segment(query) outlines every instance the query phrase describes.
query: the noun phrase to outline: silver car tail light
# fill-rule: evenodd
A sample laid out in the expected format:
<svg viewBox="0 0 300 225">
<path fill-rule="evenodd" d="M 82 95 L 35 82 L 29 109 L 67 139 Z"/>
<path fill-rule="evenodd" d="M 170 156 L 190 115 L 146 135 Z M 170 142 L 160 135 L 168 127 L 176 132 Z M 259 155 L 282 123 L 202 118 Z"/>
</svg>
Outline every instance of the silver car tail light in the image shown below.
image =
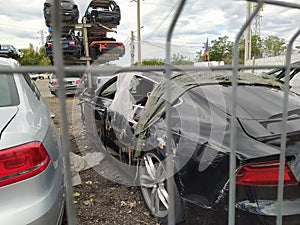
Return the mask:
<svg viewBox="0 0 300 225">
<path fill-rule="evenodd" d="M 40 173 L 45 170 L 48 165 L 50 161 L 50 158 L 45 148 L 42 143 L 38 142 L 31 142 L 24 144 L 6 149 L 0 150 L 0 187 L 21 181 L 27 179 L 36 175 Z"/>
</svg>

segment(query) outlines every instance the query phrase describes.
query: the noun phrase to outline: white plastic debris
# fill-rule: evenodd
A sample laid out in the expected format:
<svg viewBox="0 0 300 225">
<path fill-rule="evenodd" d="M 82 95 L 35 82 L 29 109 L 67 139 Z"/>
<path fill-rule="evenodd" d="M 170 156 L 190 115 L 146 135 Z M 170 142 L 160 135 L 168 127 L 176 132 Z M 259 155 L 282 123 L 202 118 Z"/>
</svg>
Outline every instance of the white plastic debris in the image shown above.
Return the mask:
<svg viewBox="0 0 300 225">
<path fill-rule="evenodd" d="M 71 172 L 72 178 L 72 182 L 73 186 L 75 186 L 81 184 L 81 179 L 79 173 L 81 171 L 87 170 L 100 164 L 100 163 L 105 157 L 105 155 L 104 154 L 100 152 L 94 152 L 85 154 L 87 155 L 81 156 L 76 154 L 72 152 L 69 153 L 70 160 Z"/>
</svg>

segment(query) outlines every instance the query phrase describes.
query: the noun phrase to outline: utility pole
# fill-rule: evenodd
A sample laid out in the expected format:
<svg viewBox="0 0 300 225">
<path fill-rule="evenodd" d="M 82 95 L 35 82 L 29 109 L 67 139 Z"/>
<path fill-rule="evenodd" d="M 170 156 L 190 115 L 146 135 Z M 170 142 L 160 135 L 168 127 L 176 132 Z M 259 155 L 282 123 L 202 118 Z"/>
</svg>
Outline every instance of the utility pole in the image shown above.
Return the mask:
<svg viewBox="0 0 300 225">
<path fill-rule="evenodd" d="M 85 56 L 87 58 L 91 57 L 90 56 L 88 41 L 87 26 L 86 21 L 86 17 L 83 17 L 83 21 L 81 22 L 83 22 L 82 27 L 83 25 L 83 38 L 84 42 Z M 91 80 L 92 80 L 90 74 L 90 73 L 88 74 L 89 78 L 88 76 L 89 79 L 88 80 L 90 89 L 92 87 Z M 88 59 L 86 62 L 87 67 L 88 66 L 90 66 L 90 62 Z"/>
<path fill-rule="evenodd" d="M 131 43 L 130 41 L 131 50 L 130 55 L 131 53 L 131 66 L 134 66 L 134 52 L 135 48 L 134 43 L 134 31 L 131 31 Z"/>
<path fill-rule="evenodd" d="M 140 23 L 140 0 L 137 0 L 137 37 L 138 53 L 138 66 L 141 66 L 141 37 L 140 32 L 141 28 Z"/>
<path fill-rule="evenodd" d="M 45 45 L 44 32 L 45 31 L 41 30 L 37 33 L 41 35 L 41 43 L 43 47 Z"/>
<path fill-rule="evenodd" d="M 246 61 L 251 59 L 251 26 L 250 23 L 246 30 L 245 35 L 245 47 L 244 62 L 246 62 Z M 250 18 L 251 10 L 252 3 L 251 2 L 247 2 L 246 17 L 246 21 Z"/>
</svg>

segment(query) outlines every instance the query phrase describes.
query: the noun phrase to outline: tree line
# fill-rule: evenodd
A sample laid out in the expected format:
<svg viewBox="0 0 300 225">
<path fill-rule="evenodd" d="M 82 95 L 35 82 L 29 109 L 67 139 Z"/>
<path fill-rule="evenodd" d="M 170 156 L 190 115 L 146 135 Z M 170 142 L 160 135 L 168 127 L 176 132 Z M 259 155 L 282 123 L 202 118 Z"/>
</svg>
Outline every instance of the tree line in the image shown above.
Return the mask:
<svg viewBox="0 0 300 225">
<path fill-rule="evenodd" d="M 256 58 L 269 57 L 276 56 L 284 54 L 287 48 L 287 45 L 284 39 L 276 36 L 271 35 L 266 37 L 267 38 L 262 38 L 254 34 L 251 38 L 251 53 L 252 57 Z M 228 36 L 223 36 L 211 41 L 209 45 L 209 61 L 224 61 L 225 64 L 232 64 L 232 59 L 234 42 L 230 41 Z M 35 50 L 32 44 L 30 44 L 28 49 L 20 49 L 23 53 L 23 57 L 18 60 L 22 66 L 30 66 L 34 65 L 45 66 L 51 64 L 50 60 L 46 57 L 46 52 L 44 46 L 39 49 Z M 200 50 L 197 55 L 196 59 L 191 59 L 181 54 L 174 53 L 171 58 L 171 65 L 190 65 L 197 61 L 199 62 L 204 61 L 203 53 L 204 54 L 203 50 Z M 142 60 L 142 65 L 147 66 L 157 66 L 164 65 L 164 59 L 158 58 L 153 58 L 151 59 L 146 59 Z M 244 63 L 245 44 L 245 39 L 241 39 L 239 46 L 239 63 L 242 64 Z"/>
<path fill-rule="evenodd" d="M 251 38 L 251 56 L 255 58 L 270 57 L 276 56 L 284 54 L 287 48 L 287 45 L 284 39 L 273 35 L 262 38 L 254 34 Z M 232 61 L 234 42 L 230 41 L 228 36 L 223 36 L 211 41 L 209 45 L 209 61 L 224 61 L 225 64 L 231 64 Z M 172 65 L 186 65 L 193 64 L 195 60 L 192 60 L 180 54 L 173 53 L 171 60 Z M 244 37 L 239 44 L 239 63 L 244 65 L 245 41 Z M 164 59 L 155 59 L 149 59 L 142 61 L 143 65 L 164 65 Z M 196 60 L 198 62 L 204 61 L 204 53 L 201 49 L 198 53 Z"/>
<path fill-rule="evenodd" d="M 262 38 L 254 34 L 251 38 L 251 56 L 255 58 L 259 58 L 268 57 L 278 56 L 284 54 L 287 49 L 287 45 L 284 39 L 273 35 Z M 230 41 L 228 36 L 224 36 L 212 41 L 209 50 L 209 59 L 212 61 L 224 61 L 225 64 L 231 64 L 232 60 L 234 42 Z M 241 39 L 239 46 L 239 63 L 242 64 L 244 63 L 245 43 L 245 39 Z"/>
</svg>

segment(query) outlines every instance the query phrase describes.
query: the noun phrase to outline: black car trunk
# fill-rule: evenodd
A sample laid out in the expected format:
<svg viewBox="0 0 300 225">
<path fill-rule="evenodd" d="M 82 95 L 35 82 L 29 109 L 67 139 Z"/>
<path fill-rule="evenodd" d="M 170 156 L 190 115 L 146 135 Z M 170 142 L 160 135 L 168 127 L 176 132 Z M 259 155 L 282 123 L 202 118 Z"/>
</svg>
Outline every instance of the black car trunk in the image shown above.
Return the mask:
<svg viewBox="0 0 300 225">
<path fill-rule="evenodd" d="M 283 102 L 282 92 L 278 92 L 277 90 L 271 91 L 266 89 L 262 87 L 257 87 L 255 91 L 253 91 L 253 86 L 249 92 L 249 87 L 244 87 L 239 89 L 238 93 L 237 102 L 237 117 L 241 125 L 247 134 L 252 137 L 256 138 L 260 138 L 269 136 L 280 135 L 282 132 Z M 288 116 L 286 125 L 286 129 L 287 133 L 298 131 L 300 126 L 300 114 L 299 101 L 297 102 L 292 99 L 288 104 Z"/>
</svg>

